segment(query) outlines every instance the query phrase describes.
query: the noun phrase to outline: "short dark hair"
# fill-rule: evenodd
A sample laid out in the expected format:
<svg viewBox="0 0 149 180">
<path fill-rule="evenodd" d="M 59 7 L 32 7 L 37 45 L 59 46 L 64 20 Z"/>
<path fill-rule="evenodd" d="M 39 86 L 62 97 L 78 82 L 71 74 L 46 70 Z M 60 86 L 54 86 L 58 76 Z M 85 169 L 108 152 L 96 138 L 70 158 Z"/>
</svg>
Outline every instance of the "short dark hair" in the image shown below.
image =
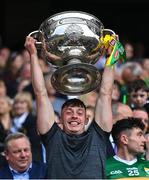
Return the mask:
<svg viewBox="0 0 149 180">
<path fill-rule="evenodd" d="M 142 122 L 140 118 L 136 118 L 130 117 L 129 118 L 120 120 L 116 122 L 113 126 L 112 131 L 112 136 L 115 143 L 115 144 L 119 144 L 118 143 L 119 136 L 122 131 L 128 130 L 132 130 L 134 128 L 139 128 L 143 131 L 145 127 L 144 123 Z"/>
<path fill-rule="evenodd" d="M 138 80 L 135 80 L 128 84 L 128 92 L 130 93 L 134 91 L 135 92 L 139 91 L 137 90 L 142 90 L 148 92 L 149 92 L 149 87 L 148 89 L 147 85 L 145 81 L 141 79 L 136 79 Z"/>
<path fill-rule="evenodd" d="M 79 99 L 75 98 L 71 99 L 70 99 L 65 102 L 62 106 L 62 110 L 66 107 L 77 107 L 75 106 L 80 107 L 81 107 L 85 109 L 86 111 L 86 107 L 84 103 Z"/>
</svg>

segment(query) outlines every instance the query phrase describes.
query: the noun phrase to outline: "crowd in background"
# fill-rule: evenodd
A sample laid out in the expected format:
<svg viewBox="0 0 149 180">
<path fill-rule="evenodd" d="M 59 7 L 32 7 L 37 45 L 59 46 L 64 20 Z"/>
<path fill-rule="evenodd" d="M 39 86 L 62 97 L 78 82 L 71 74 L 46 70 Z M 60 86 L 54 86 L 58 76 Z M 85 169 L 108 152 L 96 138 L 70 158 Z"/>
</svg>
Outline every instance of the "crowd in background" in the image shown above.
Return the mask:
<svg viewBox="0 0 149 180">
<path fill-rule="evenodd" d="M 29 53 L 25 48 L 20 51 L 13 51 L 9 48 L 2 45 L 0 48 L 0 152 L 3 157 L 4 145 L 4 141 L 8 134 L 16 132 L 22 132 L 26 134 L 29 139 L 31 143 L 33 158 L 34 160 L 39 161 L 45 162 L 45 150 L 42 143 L 36 127 L 36 102 L 34 93 L 33 88 L 31 82 L 30 59 Z M 149 133 L 149 99 L 148 95 L 149 91 L 149 57 L 145 57 L 144 52 L 142 47 L 135 49 L 135 45 L 128 41 L 123 43 L 125 49 L 127 58 L 126 63 L 119 61 L 115 66 L 115 79 L 112 96 L 112 100 L 113 122 L 115 123 L 119 120 L 130 116 L 137 117 L 141 118 L 145 126 L 145 134 Z M 58 94 L 52 86 L 50 82 L 49 68 L 50 68 L 49 64 L 43 59 L 39 56 L 40 65 L 44 75 L 49 98 L 53 104 L 56 116 L 57 117 L 55 121 L 60 125 L 60 113 L 62 104 L 71 97 L 60 94 Z M 87 107 L 87 114 L 90 121 L 86 128 L 87 128 L 92 121 L 94 117 L 94 109 L 96 102 L 98 94 L 98 88 L 93 91 L 87 94 L 81 95 L 79 98 L 84 102 Z M 100 57 L 99 61 L 95 65 L 99 70 L 102 73 L 104 66 L 105 61 L 105 57 Z M 108 156 L 113 155 L 110 151 Z"/>
</svg>

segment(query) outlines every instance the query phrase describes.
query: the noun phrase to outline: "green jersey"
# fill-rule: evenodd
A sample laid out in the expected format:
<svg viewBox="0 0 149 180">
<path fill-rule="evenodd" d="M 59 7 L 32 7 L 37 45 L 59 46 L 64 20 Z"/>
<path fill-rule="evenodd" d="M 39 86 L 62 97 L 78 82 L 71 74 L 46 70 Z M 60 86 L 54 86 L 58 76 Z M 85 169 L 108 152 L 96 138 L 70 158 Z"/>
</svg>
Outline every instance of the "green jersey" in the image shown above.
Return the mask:
<svg viewBox="0 0 149 180">
<path fill-rule="evenodd" d="M 149 161 L 143 160 L 138 158 L 137 160 L 136 158 L 136 162 L 130 164 L 128 163 L 123 162 L 117 159 L 115 155 L 114 157 L 109 158 L 106 163 L 106 175 L 107 179 L 122 179 L 124 180 L 132 178 L 137 179 L 149 179 Z"/>
</svg>

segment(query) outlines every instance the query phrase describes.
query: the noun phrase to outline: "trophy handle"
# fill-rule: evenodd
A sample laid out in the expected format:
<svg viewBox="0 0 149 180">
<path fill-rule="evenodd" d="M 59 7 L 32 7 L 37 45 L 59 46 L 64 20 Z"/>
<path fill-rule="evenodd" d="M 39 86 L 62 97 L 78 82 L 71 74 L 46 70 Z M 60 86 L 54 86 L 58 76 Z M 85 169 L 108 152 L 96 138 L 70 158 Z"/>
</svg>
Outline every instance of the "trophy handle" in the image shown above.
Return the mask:
<svg viewBox="0 0 149 180">
<path fill-rule="evenodd" d="M 37 48 L 41 48 L 42 47 L 42 43 L 43 42 L 39 41 L 39 36 L 43 34 L 42 33 L 40 30 L 34 30 L 36 31 L 33 31 L 27 35 L 31 37 L 32 37 L 37 40 L 35 43 L 35 44 Z"/>
<path fill-rule="evenodd" d="M 114 36 L 115 37 L 117 41 L 119 41 L 119 37 L 118 36 L 113 30 L 109 29 L 103 29 L 103 37 L 106 35 Z"/>
<path fill-rule="evenodd" d="M 116 35 L 116 34 L 113 30 L 109 29 L 103 29 L 103 35 Z"/>
<path fill-rule="evenodd" d="M 101 56 L 105 56 L 107 52 L 107 50 L 110 44 L 109 43 L 109 42 L 112 36 L 113 37 L 118 41 L 119 40 L 118 36 L 113 30 L 109 29 L 103 29 L 102 32 L 102 34 L 99 40 L 100 40 L 100 42 L 97 47 L 96 49 L 100 49 L 100 52 Z"/>
</svg>

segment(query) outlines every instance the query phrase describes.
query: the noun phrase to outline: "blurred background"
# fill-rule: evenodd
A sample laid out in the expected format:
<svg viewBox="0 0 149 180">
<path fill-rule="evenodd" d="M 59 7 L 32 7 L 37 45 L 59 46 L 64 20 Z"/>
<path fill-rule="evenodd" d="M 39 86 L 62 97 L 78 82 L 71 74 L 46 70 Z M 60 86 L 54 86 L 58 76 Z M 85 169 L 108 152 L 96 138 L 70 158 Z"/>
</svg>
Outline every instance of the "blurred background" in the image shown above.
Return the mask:
<svg viewBox="0 0 149 180">
<path fill-rule="evenodd" d="M 5 0 L 1 0 L 0 11 L 1 22 L 0 25 L 1 44 L 6 45 L 15 50 L 22 47 L 25 40 L 25 36 L 32 31 L 38 29 L 40 25 L 45 19 L 54 14 L 62 11 L 73 10 L 85 11 L 91 13 L 99 18 L 104 24 L 105 28 L 109 28 L 114 30 L 115 32 L 119 34 L 121 40 L 127 40 L 132 41 L 138 45 L 139 47 L 145 45 L 145 54 L 149 55 L 148 44 L 148 16 L 149 0 L 30 0 L 20 1 L 12 0 L 14 1 Z"/>
</svg>

